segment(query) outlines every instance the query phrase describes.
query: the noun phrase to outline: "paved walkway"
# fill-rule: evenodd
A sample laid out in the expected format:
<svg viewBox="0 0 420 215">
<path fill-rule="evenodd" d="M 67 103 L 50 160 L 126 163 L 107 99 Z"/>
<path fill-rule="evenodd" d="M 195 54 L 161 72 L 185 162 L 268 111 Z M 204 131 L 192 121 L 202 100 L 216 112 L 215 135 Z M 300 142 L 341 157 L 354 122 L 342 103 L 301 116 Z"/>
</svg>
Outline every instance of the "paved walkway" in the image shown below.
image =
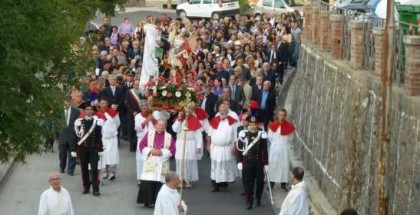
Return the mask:
<svg viewBox="0 0 420 215">
<path fill-rule="evenodd" d="M 135 201 L 138 190 L 135 178 L 135 154 L 128 151 L 128 143 L 123 141 L 120 150 L 121 163 L 118 168 L 117 178 L 115 182 L 106 181 L 101 188 L 101 197 L 95 197 L 91 194 L 87 195 L 82 195 L 80 170 L 80 166 L 76 166 L 75 176 L 62 175 L 62 185 L 70 192 L 75 210 L 77 215 L 99 214 L 103 215 L 114 214 L 132 215 L 136 214 L 149 215 L 153 214 L 153 210 L 145 208 L 141 205 L 137 205 Z M 34 155 L 27 157 L 27 163 L 23 164 L 14 164 L 0 187 L 0 206 L 1 210 L 0 214 L 17 215 L 36 214 L 38 209 L 39 199 L 41 193 L 49 187 L 47 178 L 49 172 L 58 170 L 58 154 L 56 149 L 56 153 L 45 153 L 41 155 Z M 265 194 L 262 207 L 249 211 L 246 210 L 244 200 L 240 195 L 241 189 L 241 184 L 239 180 L 231 185 L 229 193 L 209 193 L 208 191 L 211 186 L 209 175 L 209 168 L 210 164 L 208 158 L 199 162 L 200 174 L 200 182 L 195 184 L 193 189 L 185 191 L 185 200 L 189 206 L 189 215 L 212 215 L 216 214 L 223 215 L 258 214 L 267 215 L 274 214 L 268 199 Z"/>
</svg>

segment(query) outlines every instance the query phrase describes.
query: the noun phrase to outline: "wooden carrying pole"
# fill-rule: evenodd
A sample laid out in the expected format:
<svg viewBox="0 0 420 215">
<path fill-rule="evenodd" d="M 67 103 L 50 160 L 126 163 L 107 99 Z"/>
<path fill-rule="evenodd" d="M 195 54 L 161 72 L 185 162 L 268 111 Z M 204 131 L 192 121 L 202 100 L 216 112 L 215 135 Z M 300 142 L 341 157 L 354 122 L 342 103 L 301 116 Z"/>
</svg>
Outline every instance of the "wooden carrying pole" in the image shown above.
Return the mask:
<svg viewBox="0 0 420 215">
<path fill-rule="evenodd" d="M 182 157 L 180 165 L 180 181 L 181 185 L 180 190 L 180 205 L 182 201 L 183 190 L 184 186 L 184 181 L 185 161 L 186 143 L 188 128 L 188 123 L 186 119 L 187 116 L 185 116 L 185 123 L 182 129 L 183 129 L 184 133 L 183 138 Z"/>
</svg>

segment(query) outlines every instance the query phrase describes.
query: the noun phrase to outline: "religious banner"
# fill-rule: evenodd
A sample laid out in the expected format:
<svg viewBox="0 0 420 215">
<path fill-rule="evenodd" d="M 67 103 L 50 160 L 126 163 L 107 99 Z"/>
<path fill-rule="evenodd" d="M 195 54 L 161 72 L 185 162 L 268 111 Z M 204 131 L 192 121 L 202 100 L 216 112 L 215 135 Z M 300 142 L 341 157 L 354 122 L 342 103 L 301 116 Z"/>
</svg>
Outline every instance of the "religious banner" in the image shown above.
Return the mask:
<svg viewBox="0 0 420 215">
<path fill-rule="evenodd" d="M 156 58 L 156 54 L 157 42 L 160 38 L 160 34 L 159 36 L 157 29 L 156 31 L 156 25 L 150 24 L 148 24 L 144 26 L 145 38 L 144 49 L 143 60 L 140 79 L 140 89 L 143 89 L 145 84 L 149 81 L 151 76 L 156 77 L 158 77 L 159 73 L 158 68 L 158 59 Z"/>
</svg>

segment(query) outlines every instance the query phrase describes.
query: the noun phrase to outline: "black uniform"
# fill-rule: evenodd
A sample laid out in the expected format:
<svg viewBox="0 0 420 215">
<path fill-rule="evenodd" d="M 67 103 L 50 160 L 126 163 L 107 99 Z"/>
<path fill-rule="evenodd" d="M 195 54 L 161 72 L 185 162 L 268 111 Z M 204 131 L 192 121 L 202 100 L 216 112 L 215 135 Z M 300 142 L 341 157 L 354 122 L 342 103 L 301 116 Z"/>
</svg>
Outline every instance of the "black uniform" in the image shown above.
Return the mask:
<svg viewBox="0 0 420 215">
<path fill-rule="evenodd" d="M 243 166 L 242 173 L 242 179 L 244 186 L 246 199 L 248 205 L 248 209 L 251 209 L 254 201 L 254 188 L 256 183 L 255 199 L 257 200 L 257 206 L 260 206 L 261 202 L 261 198 L 263 190 L 264 184 L 264 166 L 268 164 L 267 139 L 267 135 L 265 131 L 258 130 L 257 132 L 252 132 L 248 130 L 244 130 L 239 134 L 238 143 L 239 148 L 246 149 L 247 145 L 251 145 L 252 142 L 259 137 L 258 141 L 243 155 L 243 152 L 240 152 L 239 159 Z"/>
<path fill-rule="evenodd" d="M 79 145 L 76 144 L 76 148 L 80 157 L 81 169 L 84 191 L 84 193 L 88 193 L 92 184 L 94 195 L 99 195 L 99 187 L 98 166 L 99 156 L 98 152 L 102 152 L 103 148 L 101 132 L 101 127 L 96 124 L 94 125 L 94 118 L 88 119 L 84 118 L 78 120 L 82 121 L 80 126 L 83 131 L 83 135 L 80 137 L 78 142 L 88 133 L 92 126 L 96 126 L 94 128 L 87 138 Z M 91 170 L 91 180 L 89 173 L 89 163 Z"/>
</svg>

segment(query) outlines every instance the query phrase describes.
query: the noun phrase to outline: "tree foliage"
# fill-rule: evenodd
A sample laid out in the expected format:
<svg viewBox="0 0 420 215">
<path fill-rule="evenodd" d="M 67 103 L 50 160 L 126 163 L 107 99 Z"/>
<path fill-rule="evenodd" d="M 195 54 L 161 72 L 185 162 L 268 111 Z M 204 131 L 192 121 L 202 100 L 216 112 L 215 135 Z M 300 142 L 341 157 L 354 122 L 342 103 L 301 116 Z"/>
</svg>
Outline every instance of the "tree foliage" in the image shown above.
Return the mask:
<svg viewBox="0 0 420 215">
<path fill-rule="evenodd" d="M 241 13 L 245 13 L 249 11 L 248 10 L 250 9 L 249 1 L 247 0 L 239 0 L 240 10 Z"/>
<path fill-rule="evenodd" d="M 55 132 L 50 125 L 56 122 L 60 122 L 60 116 L 63 111 L 62 104 L 64 94 L 58 87 L 59 83 L 67 84 L 73 81 L 69 78 L 63 79 L 62 74 L 77 74 L 73 76 L 65 76 L 76 78 L 78 73 L 82 73 L 83 67 L 79 60 L 81 56 L 75 54 L 71 47 L 82 34 L 87 21 L 93 18 L 96 12 L 108 0 L 0 0 L 0 118 L 0 162 L 7 162 L 14 158 L 22 162 L 27 154 L 38 153 L 42 152 L 41 139 L 47 135 L 51 135 Z"/>
</svg>

